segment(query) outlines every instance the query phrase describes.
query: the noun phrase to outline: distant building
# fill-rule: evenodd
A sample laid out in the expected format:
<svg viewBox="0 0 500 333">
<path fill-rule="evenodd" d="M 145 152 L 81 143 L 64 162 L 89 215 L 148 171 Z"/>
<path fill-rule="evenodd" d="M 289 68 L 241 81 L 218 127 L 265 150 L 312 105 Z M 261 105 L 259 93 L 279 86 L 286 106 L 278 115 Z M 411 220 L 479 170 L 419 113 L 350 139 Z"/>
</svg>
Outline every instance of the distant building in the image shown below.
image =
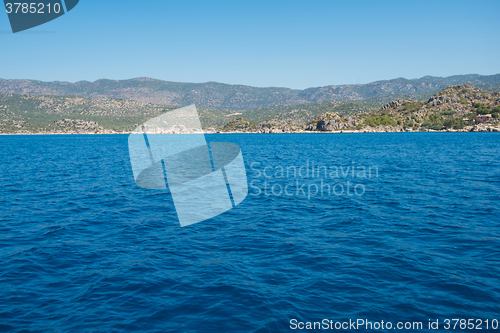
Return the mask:
<svg viewBox="0 0 500 333">
<path fill-rule="evenodd" d="M 476 123 L 482 123 L 486 122 L 491 121 L 492 117 L 491 114 L 487 114 L 485 115 L 478 115 L 476 118 Z"/>
</svg>

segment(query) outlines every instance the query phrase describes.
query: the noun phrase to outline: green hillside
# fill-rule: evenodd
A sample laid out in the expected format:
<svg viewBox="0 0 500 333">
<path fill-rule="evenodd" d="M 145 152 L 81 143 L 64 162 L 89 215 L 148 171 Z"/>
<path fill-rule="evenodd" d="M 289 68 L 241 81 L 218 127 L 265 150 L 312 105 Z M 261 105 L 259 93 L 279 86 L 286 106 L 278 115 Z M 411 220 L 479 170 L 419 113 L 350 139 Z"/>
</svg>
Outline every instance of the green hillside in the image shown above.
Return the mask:
<svg viewBox="0 0 500 333">
<path fill-rule="evenodd" d="M 254 87 L 243 85 L 233 85 L 214 82 L 198 83 L 185 83 L 164 81 L 148 78 L 138 78 L 126 80 L 114 80 L 102 79 L 94 82 L 82 81 L 74 83 L 64 82 L 46 82 L 31 80 L 0 80 L 0 94 L 47 95 L 67 96 L 71 95 L 84 97 L 92 99 L 101 98 L 130 99 L 146 103 L 151 103 L 172 106 L 182 106 L 193 104 L 206 109 L 235 110 L 250 110 L 261 107 L 270 107 L 278 105 L 289 105 L 330 100 L 346 100 L 357 101 L 369 98 L 384 97 L 390 99 L 401 97 L 417 99 L 425 99 L 448 86 L 454 85 L 467 84 L 491 91 L 498 91 L 500 87 L 500 74 L 485 76 L 472 74 L 446 77 L 435 77 L 427 76 L 417 79 L 408 79 L 400 78 L 363 84 L 329 86 L 309 88 L 304 90 L 273 87 Z"/>
</svg>

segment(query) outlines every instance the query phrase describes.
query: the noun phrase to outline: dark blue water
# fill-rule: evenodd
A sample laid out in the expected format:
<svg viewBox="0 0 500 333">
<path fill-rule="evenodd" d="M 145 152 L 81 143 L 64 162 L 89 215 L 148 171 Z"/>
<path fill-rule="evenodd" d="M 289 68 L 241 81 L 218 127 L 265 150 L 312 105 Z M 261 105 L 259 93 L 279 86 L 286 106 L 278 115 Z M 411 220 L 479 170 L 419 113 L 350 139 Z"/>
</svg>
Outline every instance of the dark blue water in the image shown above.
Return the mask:
<svg viewBox="0 0 500 333">
<path fill-rule="evenodd" d="M 428 325 L 428 319 L 438 320 L 442 329 L 446 318 L 500 319 L 500 134 L 488 133 L 389 133 L 385 134 L 351 134 L 209 135 L 208 140 L 236 142 L 242 149 L 250 186 L 248 197 L 235 208 L 215 218 L 181 229 L 171 197 L 162 191 L 141 189 L 134 184 L 127 148 L 127 136 L 0 136 L 0 332 L 292 332 L 290 321 L 353 320 L 360 318 L 381 322 L 418 321 Z M 292 171 L 294 166 L 305 171 L 321 166 L 331 171 L 356 169 L 356 173 L 308 175 L 279 174 L 279 168 Z M 314 194 L 315 186 L 328 184 L 337 191 Z M 372 175 L 358 173 L 371 167 Z"/>
</svg>

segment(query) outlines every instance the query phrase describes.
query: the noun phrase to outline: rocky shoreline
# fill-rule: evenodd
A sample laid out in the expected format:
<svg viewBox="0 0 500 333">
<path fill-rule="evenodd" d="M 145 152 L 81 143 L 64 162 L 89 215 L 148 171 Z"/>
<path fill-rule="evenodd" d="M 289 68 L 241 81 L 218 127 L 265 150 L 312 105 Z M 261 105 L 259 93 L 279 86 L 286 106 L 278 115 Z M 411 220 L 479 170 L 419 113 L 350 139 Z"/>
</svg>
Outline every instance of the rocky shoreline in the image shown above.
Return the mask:
<svg viewBox="0 0 500 333">
<path fill-rule="evenodd" d="M 378 110 L 351 114 L 342 114 L 331 109 L 305 124 L 306 121 L 270 119 L 257 123 L 253 123 L 242 117 L 234 119 L 222 126 L 207 127 L 204 132 L 208 134 L 219 133 L 260 133 L 264 134 L 291 133 L 377 133 L 400 132 L 496 132 L 500 131 L 500 92 L 489 92 L 467 85 L 449 86 L 426 101 L 399 98 L 384 105 Z M 60 119 L 41 128 L 37 128 L 22 120 L 13 120 L 9 127 L 0 124 L 0 130 L 13 131 L 5 134 L 22 135 L 88 134 L 130 134 L 130 131 L 122 130 L 119 126 L 112 129 L 106 129 L 95 121 L 79 119 Z M 165 134 L 179 134 L 188 133 L 180 128 Z"/>
<path fill-rule="evenodd" d="M 339 130 L 325 131 L 313 130 L 291 131 L 284 131 L 274 130 L 267 132 L 256 131 L 240 132 L 233 131 L 217 132 L 217 134 L 236 134 L 240 133 L 257 134 L 280 134 L 303 133 L 329 134 L 338 133 L 336 134 L 345 133 L 409 133 L 438 132 L 500 132 L 500 126 L 492 126 L 481 124 L 472 126 L 468 126 L 462 129 L 455 129 L 435 130 L 431 129 L 421 130 L 405 130 L 401 127 L 399 128 L 395 128 L 391 126 L 386 127 L 382 126 L 374 128 L 369 127 L 358 130 Z"/>
<path fill-rule="evenodd" d="M 205 131 L 205 134 L 297 134 L 301 133 L 306 134 L 330 134 L 353 133 L 407 133 L 440 132 L 500 132 L 500 126 L 496 126 L 485 124 L 476 124 L 478 125 L 468 126 L 461 129 L 453 129 L 435 130 L 431 129 L 421 130 L 405 130 L 401 127 L 385 126 L 379 126 L 374 128 L 368 127 L 357 130 L 334 130 L 330 131 L 310 130 L 286 131 L 274 129 L 269 131 L 224 131 L 224 132 L 213 130 Z M 0 133 L 0 135 L 99 135 L 118 134 L 127 135 L 132 132 L 118 132 L 105 130 L 98 132 L 42 132 L 34 133 L 26 132 L 4 133 Z M 179 134 L 190 134 L 188 133 L 176 133 Z"/>
<path fill-rule="evenodd" d="M 431 97 L 426 101 L 399 98 L 384 105 L 378 110 L 369 112 L 346 115 L 337 112 L 329 111 L 306 124 L 299 124 L 275 120 L 270 120 L 256 124 L 254 124 L 243 118 L 235 119 L 222 128 L 221 132 L 276 133 L 318 132 L 325 133 L 369 133 L 392 132 L 487 132 L 500 131 L 500 93 L 486 91 L 467 85 L 449 87 Z"/>
</svg>

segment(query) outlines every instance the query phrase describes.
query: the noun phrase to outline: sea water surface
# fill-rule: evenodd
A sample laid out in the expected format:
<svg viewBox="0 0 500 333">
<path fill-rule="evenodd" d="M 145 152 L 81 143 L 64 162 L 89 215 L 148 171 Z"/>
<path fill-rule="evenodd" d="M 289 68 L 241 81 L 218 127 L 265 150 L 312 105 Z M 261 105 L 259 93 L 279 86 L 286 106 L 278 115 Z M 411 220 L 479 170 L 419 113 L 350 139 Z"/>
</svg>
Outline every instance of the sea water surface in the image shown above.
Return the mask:
<svg viewBox="0 0 500 333">
<path fill-rule="evenodd" d="M 318 322 L 324 319 L 340 322 L 361 319 L 377 322 L 422 322 L 426 330 L 429 319 L 438 321 L 442 330 L 446 318 L 500 320 L 500 133 L 385 133 L 377 134 L 241 134 L 207 135 L 207 140 L 234 142 L 241 147 L 247 170 L 249 195 L 238 207 L 211 219 L 181 229 L 170 194 L 164 191 L 142 189 L 135 185 L 129 159 L 126 135 L 0 136 L 0 332 L 293 332 L 291 322 Z M 294 167 L 303 174 L 293 174 Z"/>
</svg>

